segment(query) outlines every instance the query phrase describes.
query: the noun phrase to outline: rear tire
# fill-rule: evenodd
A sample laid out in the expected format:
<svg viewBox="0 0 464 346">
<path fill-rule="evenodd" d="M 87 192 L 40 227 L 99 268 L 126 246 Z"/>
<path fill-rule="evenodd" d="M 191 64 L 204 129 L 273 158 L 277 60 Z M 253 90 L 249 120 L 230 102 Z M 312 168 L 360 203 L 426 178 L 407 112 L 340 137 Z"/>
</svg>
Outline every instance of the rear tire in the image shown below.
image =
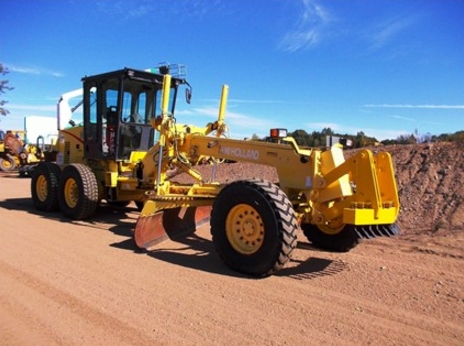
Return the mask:
<svg viewBox="0 0 464 346">
<path fill-rule="evenodd" d="M 75 220 L 82 220 L 88 218 L 94 214 L 99 203 L 98 192 L 98 184 L 94 173 L 85 164 L 72 164 L 64 167 L 61 177 L 59 191 L 59 206 L 64 215 Z"/>
<path fill-rule="evenodd" d="M 0 158 L 0 170 L 5 172 L 9 172 L 13 171 L 16 167 L 16 163 L 14 158 L 11 155 L 7 154 L 4 157 Z"/>
<path fill-rule="evenodd" d="M 236 271 L 249 275 L 260 277 L 268 276 L 282 268 L 289 260 L 292 252 L 297 245 L 296 234 L 298 226 L 292 205 L 285 194 L 279 187 L 272 183 L 260 180 L 246 180 L 234 182 L 228 185 L 220 192 L 213 205 L 211 216 L 211 230 L 213 242 L 216 250 L 227 266 Z"/>
<path fill-rule="evenodd" d="M 56 164 L 49 162 L 41 162 L 33 170 L 31 178 L 31 194 L 34 206 L 37 210 L 49 212 L 59 211 L 58 195 L 59 183 L 61 173 L 60 169 Z"/>
<path fill-rule="evenodd" d="M 302 224 L 301 227 L 304 234 L 311 243 L 316 247 L 325 250 L 336 252 L 346 252 L 350 250 L 356 246 L 359 242 L 359 238 L 355 230 L 355 226 L 351 225 L 346 225 L 342 227 L 340 231 L 336 233 L 325 232 L 316 225 L 310 224 Z"/>
</svg>

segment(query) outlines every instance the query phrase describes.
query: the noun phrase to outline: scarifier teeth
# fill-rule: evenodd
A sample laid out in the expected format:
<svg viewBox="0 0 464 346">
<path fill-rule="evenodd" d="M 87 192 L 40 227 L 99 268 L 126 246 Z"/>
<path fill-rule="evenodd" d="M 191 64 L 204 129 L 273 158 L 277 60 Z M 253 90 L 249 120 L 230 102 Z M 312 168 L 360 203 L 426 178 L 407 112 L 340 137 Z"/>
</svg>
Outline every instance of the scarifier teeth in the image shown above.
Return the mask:
<svg viewBox="0 0 464 346">
<path fill-rule="evenodd" d="M 399 228 L 395 223 L 390 225 L 379 225 L 357 226 L 354 227 L 355 231 L 359 238 L 364 239 L 370 239 L 378 237 L 390 237 L 395 236 L 399 234 Z"/>
<path fill-rule="evenodd" d="M 389 225 L 388 228 L 391 233 L 391 234 L 395 236 L 400 234 L 400 230 L 397 224 L 391 224 L 393 225 Z"/>
<path fill-rule="evenodd" d="M 377 237 L 388 236 L 388 233 L 386 233 L 386 234 L 382 232 L 382 230 L 381 226 L 377 225 L 373 225 L 372 227 L 371 225 L 371 229 L 372 231 Z"/>
<path fill-rule="evenodd" d="M 355 230 L 359 238 L 364 239 L 368 239 L 373 238 L 373 236 L 367 227 L 369 226 L 357 226 L 356 225 Z"/>
</svg>

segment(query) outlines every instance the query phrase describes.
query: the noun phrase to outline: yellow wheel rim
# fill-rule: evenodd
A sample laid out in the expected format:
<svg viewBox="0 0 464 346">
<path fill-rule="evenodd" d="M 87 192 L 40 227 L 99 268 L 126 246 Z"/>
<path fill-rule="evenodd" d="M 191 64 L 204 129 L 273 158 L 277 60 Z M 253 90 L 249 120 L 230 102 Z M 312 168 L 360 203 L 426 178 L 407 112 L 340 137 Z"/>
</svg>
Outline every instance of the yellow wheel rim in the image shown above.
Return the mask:
<svg viewBox="0 0 464 346">
<path fill-rule="evenodd" d="M 36 190 L 37 198 L 42 202 L 43 202 L 47 199 L 48 193 L 48 184 L 46 179 L 45 176 L 41 175 L 37 178 L 36 183 Z"/>
<path fill-rule="evenodd" d="M 79 194 L 78 185 L 76 181 L 71 178 L 66 181 L 66 182 L 64 186 L 64 198 L 66 203 L 70 208 L 74 208 L 77 206 L 79 198 Z"/>
<path fill-rule="evenodd" d="M 242 254 L 250 255 L 258 251 L 261 247 L 263 243 L 265 233 L 263 221 L 256 209 L 246 204 L 239 204 L 232 208 L 226 218 L 226 234 L 230 244 L 236 251 Z"/>
<path fill-rule="evenodd" d="M 345 225 L 342 220 L 343 219 L 335 219 L 330 222 L 323 224 L 318 224 L 317 227 L 324 233 L 330 235 L 335 235 L 342 231 L 344 229 Z"/>
<path fill-rule="evenodd" d="M 12 165 L 12 163 L 8 160 L 4 160 L 3 163 L 2 162 L 4 168 L 8 170 L 11 169 Z"/>
</svg>

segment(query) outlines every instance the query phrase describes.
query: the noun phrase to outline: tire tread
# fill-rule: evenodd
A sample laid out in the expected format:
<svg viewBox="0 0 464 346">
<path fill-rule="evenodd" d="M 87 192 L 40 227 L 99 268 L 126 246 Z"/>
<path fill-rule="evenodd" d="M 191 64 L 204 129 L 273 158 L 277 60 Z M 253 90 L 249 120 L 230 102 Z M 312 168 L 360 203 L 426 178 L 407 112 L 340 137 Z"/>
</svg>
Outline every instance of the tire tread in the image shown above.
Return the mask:
<svg viewBox="0 0 464 346">
<path fill-rule="evenodd" d="M 290 259 L 291 255 L 297 244 L 297 232 L 299 228 L 296 218 L 294 210 L 288 198 L 285 194 L 278 186 L 271 182 L 260 179 L 252 179 L 235 181 L 224 187 L 213 206 L 211 221 L 211 229 L 216 250 L 223 261 L 232 269 L 254 276 L 262 277 L 271 275 L 281 269 Z M 216 238 L 222 236 L 221 232 L 226 232 L 221 229 L 222 225 L 217 222 L 215 214 L 220 209 L 224 199 L 227 199 L 230 192 L 241 186 L 246 186 L 252 188 L 267 200 L 273 211 L 278 224 L 277 226 L 279 235 L 279 249 L 274 258 L 265 259 L 265 263 L 261 266 L 256 267 L 260 269 L 254 269 L 244 268 L 236 263 L 223 253 L 223 249 L 217 245 Z"/>
</svg>

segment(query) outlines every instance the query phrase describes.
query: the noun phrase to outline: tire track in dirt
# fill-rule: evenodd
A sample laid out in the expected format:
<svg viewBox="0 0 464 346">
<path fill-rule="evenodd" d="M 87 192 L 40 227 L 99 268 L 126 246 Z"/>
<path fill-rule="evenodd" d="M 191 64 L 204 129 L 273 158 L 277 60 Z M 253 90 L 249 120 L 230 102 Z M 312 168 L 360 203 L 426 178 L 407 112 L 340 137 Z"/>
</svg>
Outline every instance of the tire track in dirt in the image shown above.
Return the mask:
<svg viewBox="0 0 464 346">
<path fill-rule="evenodd" d="M 61 338 L 55 333 L 50 330 L 49 326 L 44 323 L 35 312 L 30 310 L 23 300 L 19 300 L 11 297 L 11 292 L 6 292 L 1 288 L 5 286 L 0 286 L 0 344 L 10 346 L 30 344 L 32 339 L 36 345 L 47 345 L 52 346 L 61 344 Z M 10 282 L 2 278 L 2 284 L 11 287 Z"/>
<path fill-rule="evenodd" d="M 315 335 L 322 330 L 326 333 L 335 344 L 349 343 L 356 344 L 361 340 L 382 345 L 394 344 L 423 345 L 459 345 L 457 336 L 454 330 L 457 326 L 453 324 L 443 328 L 443 320 L 426 317 L 410 311 L 406 308 L 385 303 L 372 291 L 364 289 L 361 295 L 354 290 L 341 293 L 336 291 L 345 284 L 351 286 L 345 279 L 356 280 L 352 273 L 347 271 L 334 274 L 315 276 L 310 280 L 295 280 L 283 277 L 265 279 L 272 281 L 273 294 L 267 291 L 264 295 L 261 291 L 261 285 L 247 284 L 247 293 L 251 298 L 242 302 L 249 306 L 256 305 L 260 308 L 270 306 L 277 311 L 276 316 L 306 316 L 307 321 L 295 321 L 293 327 L 301 332 L 305 331 L 309 335 Z M 328 281 L 332 283 L 327 289 L 322 281 Z M 284 292 L 292 292 L 291 297 L 286 297 Z M 358 332 L 353 338 L 353 329 Z M 391 334 L 391 329 L 395 330 L 395 335 Z M 437 338 L 437 332 L 443 335 Z M 326 269 L 331 271 L 330 264 Z"/>
<path fill-rule="evenodd" d="M 62 290 L 58 289 L 49 283 L 0 260 L 0 271 L 5 282 L 11 289 L 7 292 L 2 292 L 1 303 L 6 311 L 13 312 L 13 316 L 19 314 L 19 318 L 39 324 L 43 334 L 49 337 L 58 344 L 73 344 L 78 345 L 95 343 L 94 336 L 99 335 L 100 340 L 107 344 L 117 344 L 152 345 L 156 340 L 146 336 L 140 330 L 132 328 L 122 321 L 85 302 Z M 41 301 L 48 306 L 54 306 L 59 316 L 51 316 L 52 320 L 42 319 L 43 315 L 35 313 L 33 309 L 35 304 L 29 304 L 21 298 L 26 296 L 35 298 L 34 300 Z M 66 326 L 77 325 L 81 333 L 59 333 Z"/>
</svg>

